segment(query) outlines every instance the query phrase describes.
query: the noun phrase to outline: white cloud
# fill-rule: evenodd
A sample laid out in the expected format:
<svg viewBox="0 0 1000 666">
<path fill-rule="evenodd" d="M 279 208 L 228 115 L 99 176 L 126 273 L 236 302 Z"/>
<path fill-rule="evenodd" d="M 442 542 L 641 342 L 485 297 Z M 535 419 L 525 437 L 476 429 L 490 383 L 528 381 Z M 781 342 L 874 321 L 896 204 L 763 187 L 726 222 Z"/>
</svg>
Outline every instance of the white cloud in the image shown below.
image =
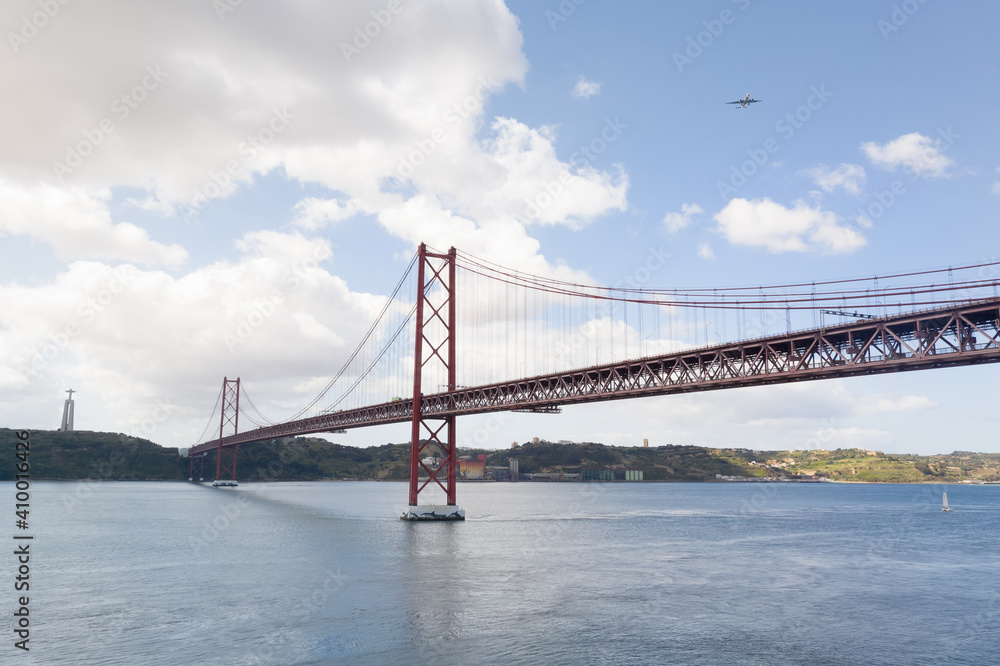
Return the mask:
<svg viewBox="0 0 1000 666">
<path fill-rule="evenodd" d="M 416 244 L 422 241 L 438 248 L 457 247 L 468 253 L 526 272 L 573 281 L 591 281 L 584 273 L 561 266 L 553 266 L 539 253 L 540 243 L 528 235 L 525 226 L 512 216 L 496 216 L 478 223 L 442 206 L 436 198 L 420 194 L 380 213 L 380 220 L 385 228 L 394 235 Z"/>
<path fill-rule="evenodd" d="M 96 0 L 71 21 L 53 22 L 45 31 L 52 48 L 27 59 L 0 61 L 0 72 L 11 86 L 37 91 L 30 104 L 0 106 L 0 170 L 15 179 L 56 181 L 52 167 L 106 118 L 115 127 L 61 183 L 95 191 L 123 185 L 146 190 L 151 196 L 132 200 L 133 205 L 162 212 L 172 205 L 183 210 L 200 194 L 227 196 L 259 174 L 281 167 L 290 179 L 322 185 L 345 196 L 337 206 L 378 217 L 417 193 L 436 200 L 442 208 L 482 224 L 491 219 L 514 217 L 526 224 L 565 224 L 576 228 L 607 212 L 627 210 L 628 175 L 619 167 L 572 166 L 556 156 L 552 128 L 531 128 L 512 118 L 484 119 L 484 103 L 509 83 L 522 83 L 527 70 L 517 18 L 501 2 L 409 3 L 366 48 L 346 59 L 339 44 L 354 39 L 354 28 L 371 21 L 370 11 L 385 8 L 380 2 L 308 3 L 288 8 L 243 3 L 224 21 L 205 21 L 204 8 L 194 3 L 150 5 L 123 14 L 112 0 Z M 114 103 L 148 78 L 147 66 L 162 72 L 161 81 L 123 118 Z M 314 229 L 347 213 L 307 203 L 295 220 L 302 228 Z M 289 118 L 280 131 L 273 124 L 277 114 Z M 89 49 L 97 41 L 107 48 Z"/>
<path fill-rule="evenodd" d="M 718 223 L 718 231 L 733 244 L 765 248 L 772 253 L 789 252 L 821 252 L 830 254 L 852 252 L 867 244 L 865 238 L 855 229 L 839 224 L 840 220 L 834 213 L 811 207 L 803 201 L 797 200 L 792 208 L 788 208 L 767 198 L 751 200 L 735 198 L 713 217 Z"/>
<path fill-rule="evenodd" d="M 291 223 L 302 230 L 322 229 L 354 213 L 373 217 L 393 236 L 446 248 L 450 246 L 523 270 L 584 282 L 588 275 L 549 262 L 529 232 L 533 225 L 583 226 L 601 215 L 628 209 L 629 177 L 622 167 L 573 164 L 555 151 L 555 130 L 484 115 L 485 104 L 508 84 L 522 84 L 528 67 L 516 18 L 502 2 L 408 3 L 377 38 L 348 61 L 340 48 L 386 4 L 379 0 L 348 3 L 240 4 L 221 22 L 201 3 L 144 4 L 125 12 L 112 0 L 96 0 L 74 10 L 73 20 L 52 21 L 23 57 L 0 59 L 0 74 L 12 89 L 33 91 L 23 104 L 0 105 L 0 231 L 44 239 L 68 265 L 39 287 L 0 286 L 6 314 L 0 313 L 0 355 L 21 367 L 69 322 L 81 323 L 80 307 L 113 280 L 114 264 L 178 267 L 187 257 L 183 247 L 158 242 L 138 226 L 114 219 L 109 210 L 111 192 L 130 187 L 128 206 L 163 215 L 185 210 L 195 194 L 215 189 L 224 197 L 274 169 L 291 181 L 337 194 L 305 198 L 295 206 Z M 253 366 L 253 381 L 285 386 L 274 390 L 296 408 L 336 371 L 344 345 L 352 347 L 382 299 L 349 291 L 341 279 L 324 270 L 312 271 L 291 294 L 285 275 L 314 245 L 298 235 L 264 231 L 245 235 L 238 244 L 242 256 L 178 275 L 136 267 L 126 290 L 79 332 L 39 378 L 0 371 L 12 398 L 25 389 L 59 397 L 65 379 L 80 379 L 80 389 L 101 397 L 118 424 L 134 423 L 154 396 L 171 396 L 182 413 L 170 436 L 153 439 L 173 443 L 212 403 L 219 378 Z M 222 337 L 276 288 L 283 297 L 279 312 L 230 353 Z M 115 103 L 150 76 L 148 67 L 163 74 L 130 109 Z M 60 180 L 52 168 L 72 151 L 89 153 Z M 7 25 L 19 24 L 23 9 L 5 5 L 0 14 Z M 0 399 L 0 412 L 12 419 L 22 402 Z M 279 114 L 289 119 L 279 132 L 273 122 Z M 114 130 L 95 135 L 105 118 Z"/>
<path fill-rule="evenodd" d="M 922 395 L 904 395 L 899 397 L 873 396 L 868 400 L 858 405 L 858 414 L 873 415 L 891 412 L 924 411 L 938 406 L 927 397 Z"/>
<path fill-rule="evenodd" d="M 572 95 L 579 98 L 587 98 L 600 94 L 601 84 L 598 82 L 586 80 L 584 76 L 580 76 L 573 90 Z"/>
<path fill-rule="evenodd" d="M 143 270 L 127 264 L 112 266 L 96 262 L 75 262 L 49 282 L 38 286 L 0 285 L 0 298 L 6 305 L 0 316 L 0 365 L 15 370 L 0 380 L 0 418 L 15 421 L 25 399 L 47 400 L 59 395 L 67 380 L 95 405 L 102 399 L 114 416 L 115 427 L 131 433 L 158 398 L 167 399 L 180 411 L 154 440 L 185 445 L 199 434 L 189 429 L 202 424 L 222 376 L 239 374 L 235 369 L 253 367 L 252 377 L 243 377 L 257 388 L 256 396 L 286 395 L 292 405 L 310 398 L 311 378 L 326 383 L 358 341 L 384 301 L 384 297 L 350 292 L 345 283 L 320 266 L 331 257 L 328 241 L 271 231 L 246 234 L 238 243 L 242 255 L 236 263 L 218 262 L 176 277 L 160 271 Z M 240 328 L 248 319 L 253 325 Z"/>
<path fill-rule="evenodd" d="M 818 431 L 814 434 L 814 439 L 823 444 L 823 448 L 829 450 L 839 448 L 856 448 L 864 446 L 886 443 L 892 440 L 892 433 L 882 430 L 853 427 L 825 428 Z"/>
<path fill-rule="evenodd" d="M 174 206 L 167 202 L 160 201 L 157 197 L 151 195 L 142 199 L 128 198 L 126 204 L 142 210 L 166 217 L 172 216 L 176 211 Z"/>
<path fill-rule="evenodd" d="M 669 212 L 664 215 L 663 222 L 669 233 L 675 233 L 689 226 L 694 215 L 704 214 L 704 210 L 696 204 L 682 204 L 680 213 L 674 212 Z"/>
<path fill-rule="evenodd" d="M 305 198 L 295 205 L 296 216 L 293 221 L 294 225 L 307 230 L 315 230 L 325 226 L 330 223 L 336 222 L 352 216 L 356 211 L 355 205 L 350 201 L 343 203 L 336 199 Z"/>
<path fill-rule="evenodd" d="M 715 260 L 716 258 L 715 254 L 708 242 L 702 242 L 698 244 L 697 253 L 698 257 L 704 260 Z"/>
<path fill-rule="evenodd" d="M 909 421 L 933 404 L 923 396 L 910 394 L 890 376 L 760 386 L 749 390 L 707 392 L 611 403 L 600 408 L 605 416 L 596 413 L 594 418 L 605 422 L 608 431 L 620 431 L 620 423 L 630 423 L 632 436 L 596 440 L 634 447 L 637 431 L 650 433 L 650 444 L 683 444 L 722 447 L 730 446 L 766 450 L 834 448 L 878 443 L 880 447 L 895 439 L 895 450 L 913 452 L 913 441 L 900 441 L 894 424 Z M 556 438 L 587 439 L 600 428 L 588 420 L 579 424 L 560 424 Z"/>
<path fill-rule="evenodd" d="M 497 118 L 492 125 L 493 135 L 481 144 L 482 154 L 470 162 L 473 166 L 472 173 L 449 162 L 420 174 L 416 181 L 423 191 L 438 191 L 443 204 L 475 219 L 486 220 L 499 216 L 511 216 L 533 224 L 561 224 L 578 227 L 599 216 L 615 210 L 627 210 L 628 175 L 620 168 L 613 174 L 589 166 L 575 167 L 557 157 L 554 144 L 555 136 L 552 128 L 533 129 L 511 118 Z"/>
<path fill-rule="evenodd" d="M 892 171 L 901 166 L 906 168 L 918 176 L 933 177 L 944 177 L 953 161 L 944 154 L 936 141 L 919 133 L 914 132 L 900 136 L 894 140 L 884 144 L 873 142 L 863 142 L 860 148 L 875 166 Z"/>
<path fill-rule="evenodd" d="M 46 49 L 33 48 L 31 56 L 0 61 L 0 74 L 10 87 L 33 91 L 31 103 L 0 106 L 1 170 L 15 178 L 56 180 L 52 167 L 106 119 L 114 126 L 64 181 L 69 184 L 101 188 L 124 185 L 156 192 L 161 201 L 184 202 L 233 163 L 236 183 L 248 183 L 254 175 L 283 165 L 290 177 L 327 184 L 352 196 L 362 192 L 377 201 L 381 179 L 394 174 L 398 158 L 439 128 L 446 130 L 451 151 L 478 152 L 474 138 L 485 98 L 510 82 L 521 82 L 527 67 L 516 17 L 501 3 L 486 0 L 464 3 L 408 3 L 381 34 L 348 63 L 338 44 L 354 40 L 354 27 L 372 21 L 369 11 L 384 9 L 384 2 L 302 3 L 289 7 L 243 4 L 221 22 L 197 3 L 149 4 L 124 13 L 113 0 L 96 0 L 68 21 L 53 21 L 45 29 Z M 148 77 L 146 67 L 159 68 L 164 78 L 124 115 L 120 101 Z M 287 130 L 269 138 L 269 127 L 275 108 L 293 115 Z M 22 10 L 5 5 L 5 24 L 18 24 Z"/>
<path fill-rule="evenodd" d="M 818 383 L 787 384 L 770 388 L 771 396 L 757 396 L 743 395 L 739 403 L 734 405 L 732 415 L 736 422 L 757 423 L 761 412 L 767 412 L 771 420 L 766 423 L 770 426 L 778 425 L 784 420 L 826 421 L 826 427 L 834 426 L 836 421 L 876 416 L 881 414 L 920 411 L 937 406 L 925 396 L 908 394 L 897 396 L 887 393 L 883 386 L 879 392 L 867 392 L 855 382 L 848 380 L 837 380 L 834 384 Z M 779 397 L 786 401 L 784 405 L 765 408 L 766 403 Z M 878 382 L 869 383 L 879 386 Z"/>
<path fill-rule="evenodd" d="M 837 187 L 841 187 L 848 193 L 856 196 L 860 195 L 866 182 L 866 174 L 862 165 L 841 163 L 836 169 L 831 169 L 825 164 L 820 164 L 805 170 L 801 173 L 811 178 L 824 192 L 833 192 Z"/>
<path fill-rule="evenodd" d="M 82 188 L 64 188 L 46 184 L 26 186 L 0 180 L 0 231 L 12 234 L 29 236 L 49 243 L 59 258 L 66 260 L 83 259 L 109 259 L 175 267 L 183 263 L 187 257 L 186 251 L 178 245 L 164 245 L 151 240 L 145 230 L 127 222 L 114 223 L 107 206 L 111 196 L 109 191 L 92 191 Z"/>
<path fill-rule="evenodd" d="M 269 418 L 285 418 L 311 400 L 338 370 L 386 301 L 384 296 L 352 292 L 344 280 L 328 272 L 333 261 L 328 240 L 291 233 L 260 231 L 245 234 L 236 244 L 241 256 L 235 261 L 221 261 L 176 276 L 125 264 L 114 266 L 96 262 L 75 261 L 53 279 L 39 286 L 0 284 L 0 369 L 0 419 L 35 424 L 48 405 L 58 405 L 63 389 L 72 385 L 78 392 L 77 426 L 90 429 L 96 404 L 105 404 L 111 416 L 96 428 L 134 433 L 159 400 L 166 400 L 177 411 L 151 438 L 166 445 L 188 446 L 200 435 L 222 377 L 242 374 L 246 389 Z M 588 279 L 582 272 L 552 266 L 538 254 L 538 243 L 513 221 L 486 230 L 496 242 L 490 246 L 471 224 L 415 197 L 391 214 L 388 223 L 415 227 L 410 233 L 444 249 L 454 239 L 469 253 L 569 280 Z M 462 301 L 461 320 L 473 321 L 474 300 Z M 471 372 L 472 363 L 462 359 L 464 372 Z"/>
</svg>

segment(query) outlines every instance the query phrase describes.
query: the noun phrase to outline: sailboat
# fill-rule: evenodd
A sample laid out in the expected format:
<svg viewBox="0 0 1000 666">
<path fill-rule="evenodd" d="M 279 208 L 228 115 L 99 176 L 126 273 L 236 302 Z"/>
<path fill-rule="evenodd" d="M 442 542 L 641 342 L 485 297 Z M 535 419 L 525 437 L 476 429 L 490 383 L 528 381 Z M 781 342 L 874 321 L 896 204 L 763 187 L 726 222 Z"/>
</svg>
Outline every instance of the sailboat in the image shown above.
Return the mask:
<svg viewBox="0 0 1000 666">
<path fill-rule="evenodd" d="M 947 512 L 949 512 L 953 510 L 949 507 L 947 493 L 943 491 L 943 506 L 942 511 Z"/>
</svg>

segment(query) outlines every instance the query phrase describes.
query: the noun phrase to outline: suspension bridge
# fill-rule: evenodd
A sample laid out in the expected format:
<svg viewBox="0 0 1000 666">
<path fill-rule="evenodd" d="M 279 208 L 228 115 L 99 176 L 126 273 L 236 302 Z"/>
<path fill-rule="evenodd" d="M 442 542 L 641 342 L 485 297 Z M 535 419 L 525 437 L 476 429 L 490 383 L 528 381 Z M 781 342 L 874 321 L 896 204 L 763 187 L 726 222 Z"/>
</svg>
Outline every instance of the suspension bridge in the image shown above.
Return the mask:
<svg viewBox="0 0 1000 666">
<path fill-rule="evenodd" d="M 440 253 L 421 244 L 391 296 L 373 314 L 374 321 L 333 379 L 298 414 L 272 422 L 255 406 L 240 379 L 225 378 L 208 425 L 219 423 L 219 435 L 190 448 L 191 479 L 202 476 L 205 455 L 216 452 L 216 484 L 236 484 L 236 448 L 264 440 L 395 423 L 411 423 L 408 507 L 401 517 L 411 520 L 462 519 L 465 513 L 456 504 L 457 416 L 505 411 L 556 413 L 565 405 L 741 387 L 1000 362 L 1000 262 L 862 278 L 764 286 L 674 290 L 597 285 L 566 267 L 547 277 L 510 269 L 455 250 Z M 428 490 L 444 494 L 445 503 L 421 503 L 420 494 Z"/>
</svg>

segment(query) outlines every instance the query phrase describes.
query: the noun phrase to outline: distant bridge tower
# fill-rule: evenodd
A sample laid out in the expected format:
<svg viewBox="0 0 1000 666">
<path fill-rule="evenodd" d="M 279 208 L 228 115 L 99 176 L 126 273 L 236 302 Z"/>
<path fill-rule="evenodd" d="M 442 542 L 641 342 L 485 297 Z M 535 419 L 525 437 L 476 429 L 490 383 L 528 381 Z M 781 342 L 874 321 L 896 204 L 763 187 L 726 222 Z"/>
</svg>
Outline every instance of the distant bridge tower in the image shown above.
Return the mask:
<svg viewBox="0 0 1000 666">
<path fill-rule="evenodd" d="M 61 424 L 59 430 L 64 431 L 74 431 L 74 401 L 71 395 L 75 392 L 72 388 L 66 391 L 69 395 L 64 404 L 64 407 Z"/>
</svg>

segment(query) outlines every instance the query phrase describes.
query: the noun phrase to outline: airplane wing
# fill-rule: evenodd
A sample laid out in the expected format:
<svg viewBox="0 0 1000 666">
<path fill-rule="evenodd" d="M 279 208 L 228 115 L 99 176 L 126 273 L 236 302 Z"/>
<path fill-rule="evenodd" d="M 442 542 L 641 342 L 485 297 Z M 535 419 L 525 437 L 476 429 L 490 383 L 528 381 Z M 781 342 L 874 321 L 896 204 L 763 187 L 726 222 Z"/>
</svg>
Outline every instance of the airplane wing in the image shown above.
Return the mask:
<svg viewBox="0 0 1000 666">
<path fill-rule="evenodd" d="M 751 103 L 757 103 L 763 100 L 750 99 L 748 93 L 745 98 L 725 103 L 726 104 L 738 104 L 742 108 Z"/>
</svg>

